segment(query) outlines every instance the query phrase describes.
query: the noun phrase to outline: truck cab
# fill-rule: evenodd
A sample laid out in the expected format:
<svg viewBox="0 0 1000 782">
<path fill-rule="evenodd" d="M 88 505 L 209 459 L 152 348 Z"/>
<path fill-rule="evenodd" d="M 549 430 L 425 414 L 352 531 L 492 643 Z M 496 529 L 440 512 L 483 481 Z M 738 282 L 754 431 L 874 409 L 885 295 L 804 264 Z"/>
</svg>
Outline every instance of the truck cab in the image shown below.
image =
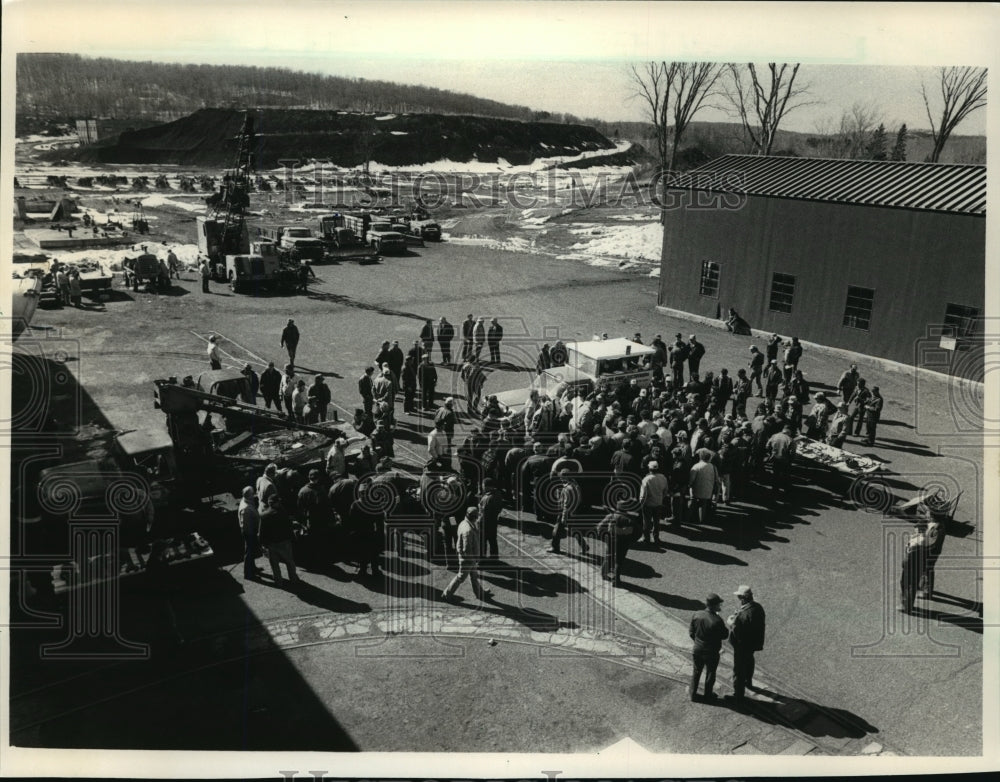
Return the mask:
<svg viewBox="0 0 1000 782">
<path fill-rule="evenodd" d="M 384 254 L 400 254 L 406 251 L 407 244 L 405 236 L 394 228 L 393 224 L 388 221 L 373 221 L 368 229 L 367 236 L 368 244 L 377 252 Z"/>
<path fill-rule="evenodd" d="M 271 289 L 276 286 L 279 277 L 280 259 L 277 246 L 271 241 L 261 241 L 251 243 L 249 254 L 231 255 L 226 256 L 226 277 L 233 292 L 247 292 L 257 288 Z"/>
</svg>

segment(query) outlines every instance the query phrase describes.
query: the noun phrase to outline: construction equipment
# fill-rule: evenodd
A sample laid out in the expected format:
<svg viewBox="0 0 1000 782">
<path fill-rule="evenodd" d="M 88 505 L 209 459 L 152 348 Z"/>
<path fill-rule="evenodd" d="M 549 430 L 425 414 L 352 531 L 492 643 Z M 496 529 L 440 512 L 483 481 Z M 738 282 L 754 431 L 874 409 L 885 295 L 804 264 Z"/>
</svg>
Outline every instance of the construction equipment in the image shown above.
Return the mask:
<svg viewBox="0 0 1000 782">
<path fill-rule="evenodd" d="M 199 251 L 208 257 L 213 279 L 222 282 L 227 281 L 226 255 L 248 254 L 250 250 L 246 219 L 253 179 L 252 147 L 254 139 L 254 119 L 248 112 L 244 117 L 242 128 L 236 139 L 236 154 L 233 168 L 225 172 L 219 190 L 206 198 L 206 203 L 212 211 L 210 215 L 197 217 Z"/>
</svg>

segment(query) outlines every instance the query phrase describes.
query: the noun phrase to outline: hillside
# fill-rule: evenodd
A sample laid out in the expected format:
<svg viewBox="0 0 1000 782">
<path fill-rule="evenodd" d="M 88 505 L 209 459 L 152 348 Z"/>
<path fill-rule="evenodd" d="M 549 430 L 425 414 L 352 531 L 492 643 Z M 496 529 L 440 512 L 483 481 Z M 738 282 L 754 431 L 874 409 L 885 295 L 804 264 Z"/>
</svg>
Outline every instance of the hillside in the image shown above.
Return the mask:
<svg viewBox="0 0 1000 782">
<path fill-rule="evenodd" d="M 36 132 L 37 124 L 46 120 L 98 117 L 169 120 L 205 107 L 246 107 L 334 109 L 368 112 L 418 112 L 448 114 L 472 114 L 521 120 L 548 119 L 544 113 L 467 94 L 416 85 L 314 74 L 284 68 L 231 65 L 190 65 L 130 61 L 66 54 L 20 53 L 16 60 L 18 136 Z"/>
<path fill-rule="evenodd" d="M 264 109 L 254 112 L 256 127 L 255 165 L 261 169 L 277 168 L 280 160 L 315 158 L 346 167 L 362 166 L 366 160 L 392 166 L 420 165 L 441 160 L 495 162 L 501 158 L 517 166 L 543 157 L 574 156 L 584 152 L 615 149 L 613 143 L 593 129 L 582 125 L 517 121 L 486 117 L 431 114 L 398 114 L 381 115 L 336 111 Z M 169 123 L 123 133 L 111 143 L 78 148 L 71 156 L 80 161 L 95 163 L 169 163 L 223 167 L 231 164 L 234 156 L 234 141 L 241 128 L 243 111 L 229 109 L 204 109 Z M 60 151 L 53 154 L 64 159 L 70 152 Z"/>
</svg>

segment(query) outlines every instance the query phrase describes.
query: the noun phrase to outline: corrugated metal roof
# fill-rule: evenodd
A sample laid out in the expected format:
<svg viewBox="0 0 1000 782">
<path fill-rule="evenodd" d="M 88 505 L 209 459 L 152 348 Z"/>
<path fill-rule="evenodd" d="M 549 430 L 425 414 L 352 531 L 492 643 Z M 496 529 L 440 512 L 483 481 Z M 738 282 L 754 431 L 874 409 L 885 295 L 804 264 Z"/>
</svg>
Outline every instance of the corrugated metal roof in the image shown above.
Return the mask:
<svg viewBox="0 0 1000 782">
<path fill-rule="evenodd" d="M 986 166 L 970 164 L 946 164 L 861 160 L 844 160 L 747 155 L 725 155 L 670 182 L 668 187 L 719 192 L 741 192 L 748 195 L 800 199 L 967 214 L 986 215 Z"/>
</svg>

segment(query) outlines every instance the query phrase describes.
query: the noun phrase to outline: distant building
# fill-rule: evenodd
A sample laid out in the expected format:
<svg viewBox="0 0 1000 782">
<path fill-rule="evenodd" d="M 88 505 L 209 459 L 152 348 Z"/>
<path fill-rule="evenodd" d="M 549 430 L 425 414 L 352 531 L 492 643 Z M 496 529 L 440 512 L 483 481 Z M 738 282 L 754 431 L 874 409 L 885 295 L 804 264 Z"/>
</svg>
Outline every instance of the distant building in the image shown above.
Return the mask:
<svg viewBox="0 0 1000 782">
<path fill-rule="evenodd" d="M 81 145 L 89 145 L 97 142 L 99 138 L 98 122 L 94 119 L 76 119 L 77 134 Z"/>
<path fill-rule="evenodd" d="M 984 316 L 986 173 L 985 166 L 898 162 L 727 155 L 683 176 L 665 189 L 664 234 L 658 302 L 660 308 L 725 320 L 730 307 L 757 329 L 982 381 L 982 333 Z"/>
</svg>

